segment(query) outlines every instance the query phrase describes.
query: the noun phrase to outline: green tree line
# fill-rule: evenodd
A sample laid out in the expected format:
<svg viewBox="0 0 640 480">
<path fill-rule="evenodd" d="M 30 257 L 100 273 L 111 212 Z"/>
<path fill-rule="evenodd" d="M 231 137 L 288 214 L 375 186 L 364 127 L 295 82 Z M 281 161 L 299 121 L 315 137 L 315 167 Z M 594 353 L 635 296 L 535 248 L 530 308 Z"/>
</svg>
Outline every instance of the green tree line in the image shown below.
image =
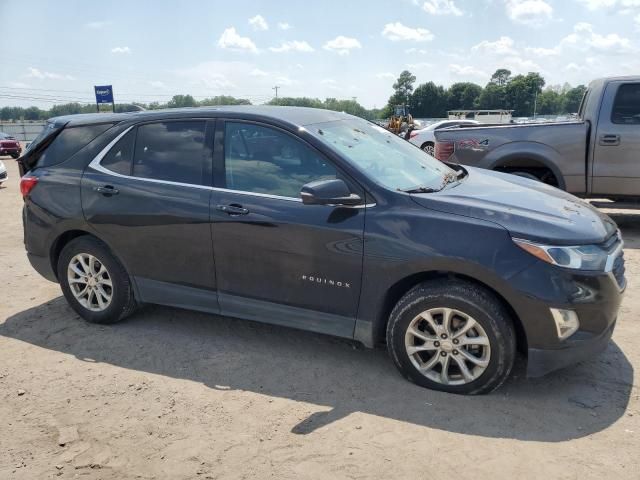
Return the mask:
<svg viewBox="0 0 640 480">
<path fill-rule="evenodd" d="M 573 88 L 569 85 L 545 87 L 545 80 L 538 72 L 531 72 L 525 75 L 512 76 L 511 70 L 497 69 L 485 87 L 469 82 L 457 82 L 446 88 L 431 81 L 423 83 L 414 88 L 416 77 L 407 70 L 403 71 L 393 85 L 393 93 L 382 113 L 383 118 L 390 116 L 395 106 L 406 104 L 414 117 L 423 118 L 437 118 L 446 117 L 447 110 L 500 109 L 514 110 L 513 116 L 532 116 L 536 114 L 544 115 L 576 113 L 586 88 L 583 84 Z"/>
</svg>

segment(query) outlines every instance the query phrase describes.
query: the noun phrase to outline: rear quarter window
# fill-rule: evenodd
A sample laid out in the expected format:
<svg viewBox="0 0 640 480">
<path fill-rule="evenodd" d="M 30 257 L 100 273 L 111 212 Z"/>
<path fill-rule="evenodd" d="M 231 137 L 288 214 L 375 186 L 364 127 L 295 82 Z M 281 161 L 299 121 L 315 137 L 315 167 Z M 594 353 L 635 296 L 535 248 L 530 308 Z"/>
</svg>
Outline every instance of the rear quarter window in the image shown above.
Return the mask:
<svg viewBox="0 0 640 480">
<path fill-rule="evenodd" d="M 37 167 L 47 167 L 61 163 L 68 159 L 93 140 L 113 126 L 113 123 L 101 124 L 65 128 L 55 139 L 47 149 L 43 152 L 38 161 Z"/>
<path fill-rule="evenodd" d="M 620 86 L 616 94 L 613 106 L 611 118 L 612 123 L 617 124 L 640 124 L 640 83 L 629 83 Z"/>
</svg>

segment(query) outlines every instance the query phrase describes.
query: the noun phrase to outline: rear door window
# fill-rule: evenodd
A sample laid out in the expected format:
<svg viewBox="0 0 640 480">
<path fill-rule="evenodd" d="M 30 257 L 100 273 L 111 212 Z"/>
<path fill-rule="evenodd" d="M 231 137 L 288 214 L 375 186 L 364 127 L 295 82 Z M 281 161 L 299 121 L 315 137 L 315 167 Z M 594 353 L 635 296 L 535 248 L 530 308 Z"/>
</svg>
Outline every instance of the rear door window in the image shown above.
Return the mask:
<svg viewBox="0 0 640 480">
<path fill-rule="evenodd" d="M 615 124 L 640 124 L 640 83 L 630 83 L 621 85 L 618 89 L 613 105 L 611 121 Z"/>
<path fill-rule="evenodd" d="M 113 126 L 112 122 L 107 124 L 101 124 L 73 127 L 68 127 L 58 134 L 55 139 L 42 154 L 39 159 L 37 165 L 39 167 L 47 167 L 61 163 L 75 154 L 81 149 L 107 130 Z"/>
<path fill-rule="evenodd" d="M 205 147 L 205 141 L 206 121 L 196 121 L 178 121 L 153 123 L 141 125 L 137 129 L 132 175 L 137 177 L 199 185 L 206 185 L 207 162 L 210 161 L 209 149 Z"/>
<path fill-rule="evenodd" d="M 131 171 L 133 152 L 135 141 L 135 129 L 133 129 L 126 134 L 114 145 L 100 162 L 101 166 L 121 175 L 131 175 Z"/>
</svg>

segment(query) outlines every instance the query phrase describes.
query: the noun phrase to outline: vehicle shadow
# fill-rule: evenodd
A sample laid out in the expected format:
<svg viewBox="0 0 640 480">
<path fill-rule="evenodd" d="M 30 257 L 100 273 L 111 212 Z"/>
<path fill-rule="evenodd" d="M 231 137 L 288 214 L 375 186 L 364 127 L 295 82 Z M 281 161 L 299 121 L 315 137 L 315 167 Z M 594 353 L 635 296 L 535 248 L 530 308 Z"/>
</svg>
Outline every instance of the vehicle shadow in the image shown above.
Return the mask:
<svg viewBox="0 0 640 480">
<path fill-rule="evenodd" d="M 508 438 L 530 441 L 558 442 L 589 435 L 607 428 L 623 415 L 632 389 L 633 369 L 625 355 L 614 343 L 597 359 L 539 379 L 524 379 L 524 362 L 519 362 L 510 380 L 498 391 L 486 396 L 468 397 L 430 391 L 411 384 L 399 375 L 383 349 L 370 350 L 348 341 L 311 333 L 224 317 L 156 306 L 146 307 L 121 324 L 111 326 L 91 325 L 78 318 L 60 296 L 52 301 L 13 315 L 0 325 L 0 335 L 44 348 L 70 354 L 83 361 L 101 362 L 133 370 L 200 382 L 213 389 L 232 389 L 243 390 L 326 406 L 328 411 L 313 414 L 290 428 L 296 434 L 308 434 L 356 411 L 436 429 L 485 437 Z"/>
</svg>

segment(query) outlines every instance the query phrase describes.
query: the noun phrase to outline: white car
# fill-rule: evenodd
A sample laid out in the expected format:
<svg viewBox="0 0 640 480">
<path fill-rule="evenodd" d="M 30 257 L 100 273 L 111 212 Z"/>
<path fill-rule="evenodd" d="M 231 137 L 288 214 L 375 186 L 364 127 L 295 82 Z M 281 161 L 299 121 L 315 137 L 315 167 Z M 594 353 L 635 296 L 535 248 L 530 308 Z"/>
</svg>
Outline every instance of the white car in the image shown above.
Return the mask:
<svg viewBox="0 0 640 480">
<path fill-rule="evenodd" d="M 440 129 L 454 127 L 462 125 L 478 125 L 479 122 L 472 120 L 443 120 L 434 123 L 420 130 L 415 130 L 410 133 L 409 141 L 423 150 L 431 156 L 435 156 L 435 138 L 434 131 Z"/>
<path fill-rule="evenodd" d="M 5 181 L 6 181 L 8 176 L 7 173 L 6 168 L 3 162 L 0 159 L 0 185 Z"/>
</svg>

